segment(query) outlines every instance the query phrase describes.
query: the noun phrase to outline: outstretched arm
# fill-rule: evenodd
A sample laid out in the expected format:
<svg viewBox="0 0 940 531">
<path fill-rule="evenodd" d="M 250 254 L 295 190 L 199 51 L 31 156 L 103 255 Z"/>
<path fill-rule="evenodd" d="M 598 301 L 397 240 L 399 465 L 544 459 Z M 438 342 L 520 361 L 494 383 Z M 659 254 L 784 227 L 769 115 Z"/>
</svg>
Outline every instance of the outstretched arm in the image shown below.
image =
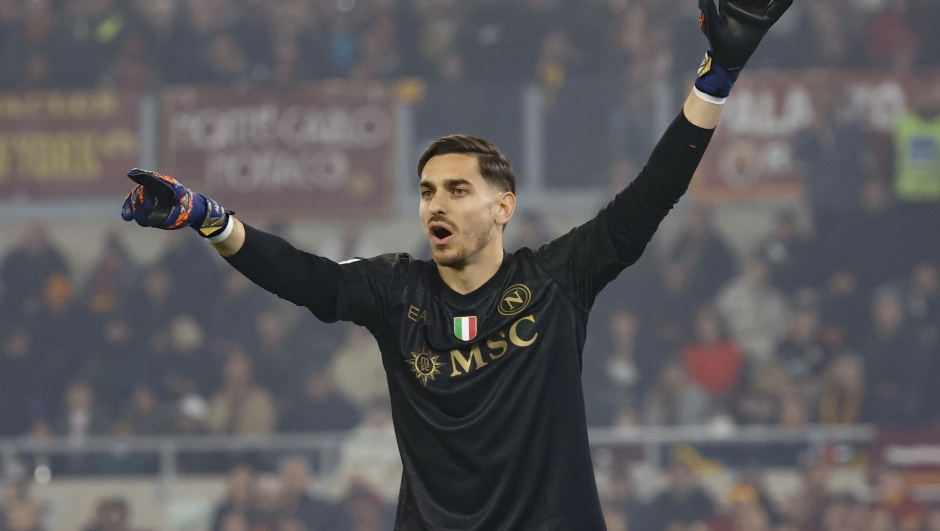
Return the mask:
<svg viewBox="0 0 940 531">
<path fill-rule="evenodd" d="M 298 250 L 281 238 L 244 225 L 219 203 L 187 188 L 171 177 L 154 172 L 134 168 L 127 175 L 139 185 L 127 196 L 121 215 L 127 221 L 135 220 L 141 226 L 170 230 L 191 227 L 210 242 L 226 260 L 256 284 L 286 300 L 308 308 L 321 320 L 334 321 L 338 319 L 339 265 L 329 260 Z"/>
</svg>

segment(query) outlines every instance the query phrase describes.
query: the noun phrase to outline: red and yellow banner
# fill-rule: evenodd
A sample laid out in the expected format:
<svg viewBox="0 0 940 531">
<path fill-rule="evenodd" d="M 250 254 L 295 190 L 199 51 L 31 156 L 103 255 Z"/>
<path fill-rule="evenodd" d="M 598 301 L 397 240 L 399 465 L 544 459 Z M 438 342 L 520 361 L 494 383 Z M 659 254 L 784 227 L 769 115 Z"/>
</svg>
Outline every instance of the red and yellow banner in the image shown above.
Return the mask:
<svg viewBox="0 0 940 531">
<path fill-rule="evenodd" d="M 128 185 L 124 174 L 137 163 L 139 100 L 137 96 L 109 91 L 50 91 L 46 92 L 12 93 L 0 95 L 0 197 L 29 199 L 46 198 L 87 198 L 101 195 L 126 193 Z"/>
<path fill-rule="evenodd" d="M 343 217 L 382 217 L 394 207 L 394 117 L 391 94 L 381 85 L 344 83 L 322 83 L 287 91 L 225 91 L 209 89 L 182 88 L 166 93 L 163 102 L 163 158 L 160 170 L 178 177 L 189 186 L 218 200 L 233 210 L 266 213 L 276 216 Z"/>
<path fill-rule="evenodd" d="M 844 72 L 832 70 L 810 70 L 797 72 L 769 71 L 745 71 L 725 106 L 720 124 L 692 183 L 691 191 L 695 199 L 709 202 L 787 197 L 801 195 L 803 191 L 803 177 L 794 156 L 794 144 L 799 134 L 812 128 L 822 114 L 837 108 L 837 112 L 867 126 L 873 135 L 889 135 L 894 124 L 907 107 L 911 94 L 915 87 L 915 80 L 885 74 Z"/>
</svg>

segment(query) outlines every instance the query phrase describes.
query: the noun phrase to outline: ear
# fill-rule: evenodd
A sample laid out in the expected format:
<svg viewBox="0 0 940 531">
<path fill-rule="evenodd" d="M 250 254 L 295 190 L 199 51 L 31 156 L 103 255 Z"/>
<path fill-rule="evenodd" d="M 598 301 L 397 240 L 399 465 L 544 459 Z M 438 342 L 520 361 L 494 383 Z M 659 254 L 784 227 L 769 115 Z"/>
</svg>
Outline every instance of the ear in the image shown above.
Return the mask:
<svg viewBox="0 0 940 531">
<path fill-rule="evenodd" d="M 506 191 L 508 192 L 501 192 L 496 198 L 496 208 L 494 221 L 497 225 L 504 226 L 509 222 L 513 215 L 516 204 L 516 199 L 514 193 Z"/>
</svg>

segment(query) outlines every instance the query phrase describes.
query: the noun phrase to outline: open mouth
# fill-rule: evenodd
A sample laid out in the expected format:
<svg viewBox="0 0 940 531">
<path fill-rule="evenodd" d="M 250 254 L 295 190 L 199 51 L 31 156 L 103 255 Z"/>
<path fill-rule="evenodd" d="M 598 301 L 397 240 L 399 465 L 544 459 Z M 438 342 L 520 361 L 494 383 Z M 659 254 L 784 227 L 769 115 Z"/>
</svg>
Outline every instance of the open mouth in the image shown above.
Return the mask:
<svg viewBox="0 0 940 531">
<path fill-rule="evenodd" d="M 452 238 L 453 234 L 449 229 L 441 225 L 430 225 L 428 233 L 433 244 L 440 245 L 444 245 Z"/>
</svg>

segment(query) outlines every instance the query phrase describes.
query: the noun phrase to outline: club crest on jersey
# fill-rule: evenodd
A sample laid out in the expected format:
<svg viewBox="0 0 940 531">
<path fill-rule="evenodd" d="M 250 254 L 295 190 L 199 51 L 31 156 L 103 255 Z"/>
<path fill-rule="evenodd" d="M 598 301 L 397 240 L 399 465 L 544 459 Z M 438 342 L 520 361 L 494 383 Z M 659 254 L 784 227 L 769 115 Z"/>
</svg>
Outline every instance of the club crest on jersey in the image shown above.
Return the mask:
<svg viewBox="0 0 940 531">
<path fill-rule="evenodd" d="M 522 284 L 515 284 L 506 289 L 501 296 L 498 306 L 498 312 L 505 316 L 513 316 L 523 311 L 529 304 L 532 298 L 531 290 L 526 286 Z"/>
<path fill-rule="evenodd" d="M 454 317 L 454 333 L 457 338 L 463 341 L 472 341 L 477 335 L 477 316 L 469 316 L 465 317 Z"/>
<path fill-rule="evenodd" d="M 439 368 L 445 364 L 438 361 L 439 356 L 434 356 L 425 349 L 420 352 L 411 352 L 412 360 L 405 360 L 411 367 L 411 371 L 415 374 L 417 379 L 421 381 L 423 385 L 427 385 L 428 380 L 435 380 L 435 375 L 440 374 Z"/>
</svg>

